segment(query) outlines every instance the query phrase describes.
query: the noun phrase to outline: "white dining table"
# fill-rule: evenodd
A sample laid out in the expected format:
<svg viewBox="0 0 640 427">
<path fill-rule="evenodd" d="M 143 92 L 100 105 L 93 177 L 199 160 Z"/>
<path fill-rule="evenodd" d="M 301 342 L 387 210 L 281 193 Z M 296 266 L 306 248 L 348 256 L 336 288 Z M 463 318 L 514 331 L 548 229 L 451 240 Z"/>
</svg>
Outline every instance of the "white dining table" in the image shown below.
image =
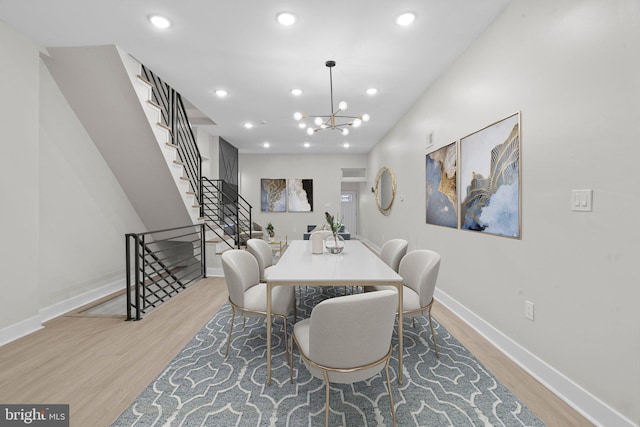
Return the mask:
<svg viewBox="0 0 640 427">
<path fill-rule="evenodd" d="M 293 240 L 277 263 L 271 267 L 267 279 L 267 385 L 271 385 L 271 345 L 272 323 L 271 305 L 272 289 L 277 286 L 351 286 L 384 285 L 395 286 L 398 290 L 398 381 L 402 385 L 403 325 L 403 278 L 398 274 L 362 243 L 356 240 L 346 240 L 343 252 L 339 254 L 330 254 L 326 250 L 321 254 L 312 254 L 311 240 Z"/>
</svg>

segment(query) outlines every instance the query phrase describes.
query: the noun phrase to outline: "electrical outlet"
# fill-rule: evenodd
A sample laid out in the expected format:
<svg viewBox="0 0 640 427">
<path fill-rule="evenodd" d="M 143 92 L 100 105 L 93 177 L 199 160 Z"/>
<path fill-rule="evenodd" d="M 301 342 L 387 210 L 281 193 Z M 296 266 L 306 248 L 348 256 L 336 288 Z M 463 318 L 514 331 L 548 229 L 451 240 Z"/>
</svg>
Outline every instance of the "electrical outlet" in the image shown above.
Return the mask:
<svg viewBox="0 0 640 427">
<path fill-rule="evenodd" d="M 530 301 L 525 301 L 525 317 L 532 321 L 534 320 L 534 303 Z"/>
</svg>

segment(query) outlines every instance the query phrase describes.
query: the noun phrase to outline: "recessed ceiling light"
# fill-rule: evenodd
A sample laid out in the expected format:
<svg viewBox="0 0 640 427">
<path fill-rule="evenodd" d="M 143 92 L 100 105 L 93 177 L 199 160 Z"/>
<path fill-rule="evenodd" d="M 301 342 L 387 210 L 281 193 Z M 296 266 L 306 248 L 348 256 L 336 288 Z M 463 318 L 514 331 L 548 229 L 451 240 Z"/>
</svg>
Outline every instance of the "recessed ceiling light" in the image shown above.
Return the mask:
<svg viewBox="0 0 640 427">
<path fill-rule="evenodd" d="M 377 88 L 368 88 L 366 91 L 367 94 L 369 95 L 373 95 L 377 94 L 378 90 Z"/>
<path fill-rule="evenodd" d="M 215 91 L 215 94 L 219 97 L 226 97 L 228 94 L 229 93 L 225 90 L 223 89 L 219 89 Z"/>
<path fill-rule="evenodd" d="M 305 142 L 304 145 L 305 148 L 309 148 L 311 144 L 309 142 Z"/>
<path fill-rule="evenodd" d="M 280 24 L 284 26 L 290 26 L 294 24 L 297 20 L 297 16 L 289 12 L 282 12 L 277 15 L 277 19 Z"/>
<path fill-rule="evenodd" d="M 295 88 L 290 90 L 290 93 L 295 96 L 300 96 L 303 92 L 302 90 L 298 88 Z"/>
<path fill-rule="evenodd" d="M 154 15 L 150 17 L 149 18 L 150 22 L 155 26 L 161 29 L 166 29 L 170 27 L 171 27 L 171 22 L 169 19 L 159 15 Z"/>
<path fill-rule="evenodd" d="M 264 148 L 268 148 L 270 147 L 270 143 L 268 142 L 264 142 L 263 145 Z"/>
<path fill-rule="evenodd" d="M 301 130 L 302 129 L 306 128 L 307 124 L 302 122 L 300 122 L 299 124 L 298 122 L 298 126 Z"/>
<path fill-rule="evenodd" d="M 249 122 L 245 122 L 244 125 L 245 128 L 247 129 L 251 129 L 253 126 L 253 124 Z"/>
<path fill-rule="evenodd" d="M 349 148 L 350 146 L 350 144 L 346 142 L 343 144 L 344 149 L 345 148 Z"/>
<path fill-rule="evenodd" d="M 411 12 L 407 12 L 400 15 L 396 18 L 396 23 L 401 26 L 407 26 L 413 23 L 416 17 L 416 15 L 415 14 Z"/>
</svg>

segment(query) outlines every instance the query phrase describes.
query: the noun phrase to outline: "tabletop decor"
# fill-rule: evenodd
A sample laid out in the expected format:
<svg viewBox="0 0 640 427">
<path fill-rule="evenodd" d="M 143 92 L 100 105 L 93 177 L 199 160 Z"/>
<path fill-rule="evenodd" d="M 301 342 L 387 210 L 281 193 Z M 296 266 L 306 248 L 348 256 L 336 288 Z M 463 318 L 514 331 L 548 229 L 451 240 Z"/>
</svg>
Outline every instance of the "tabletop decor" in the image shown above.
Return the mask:
<svg viewBox="0 0 640 427">
<path fill-rule="evenodd" d="M 334 216 L 325 211 L 325 217 L 330 230 L 331 230 L 332 234 L 325 239 L 325 246 L 330 254 L 339 254 L 343 251 L 344 247 L 344 241 L 343 237 L 338 234 L 341 229 L 343 225 L 342 221 L 336 215 Z"/>
</svg>

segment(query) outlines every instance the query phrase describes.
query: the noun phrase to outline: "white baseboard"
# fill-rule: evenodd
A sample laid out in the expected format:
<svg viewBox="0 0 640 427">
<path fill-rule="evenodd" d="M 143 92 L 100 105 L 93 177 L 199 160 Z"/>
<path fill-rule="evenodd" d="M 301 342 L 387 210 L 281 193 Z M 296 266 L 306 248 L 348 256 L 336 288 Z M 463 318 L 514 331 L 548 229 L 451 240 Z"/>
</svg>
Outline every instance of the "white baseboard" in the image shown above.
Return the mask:
<svg viewBox="0 0 640 427">
<path fill-rule="evenodd" d="M 222 268 L 207 268 L 206 275 L 208 277 L 224 277 L 224 274 Z"/>
<path fill-rule="evenodd" d="M 437 288 L 434 296 L 439 302 L 455 314 L 517 364 L 561 399 L 597 426 L 610 427 L 637 427 L 639 426 L 599 399 L 508 337 L 496 329 L 457 301 Z"/>
<path fill-rule="evenodd" d="M 119 280 L 92 290 L 83 294 L 73 297 L 69 299 L 42 309 L 39 312 L 42 323 L 45 322 L 87 304 L 114 293 L 125 289 L 126 285 L 125 279 L 119 279 Z"/>
<path fill-rule="evenodd" d="M 43 328 L 41 323 L 40 316 L 34 316 L 4 328 L 0 330 L 0 347 L 19 338 L 23 337 L 38 330 Z"/>
<path fill-rule="evenodd" d="M 4 328 L 0 330 L 0 346 L 18 339 L 43 328 L 42 324 L 45 322 L 104 297 L 114 293 L 125 288 L 127 282 L 123 279 L 114 282 L 69 299 L 39 310 L 39 314 L 30 318 Z"/>
</svg>

